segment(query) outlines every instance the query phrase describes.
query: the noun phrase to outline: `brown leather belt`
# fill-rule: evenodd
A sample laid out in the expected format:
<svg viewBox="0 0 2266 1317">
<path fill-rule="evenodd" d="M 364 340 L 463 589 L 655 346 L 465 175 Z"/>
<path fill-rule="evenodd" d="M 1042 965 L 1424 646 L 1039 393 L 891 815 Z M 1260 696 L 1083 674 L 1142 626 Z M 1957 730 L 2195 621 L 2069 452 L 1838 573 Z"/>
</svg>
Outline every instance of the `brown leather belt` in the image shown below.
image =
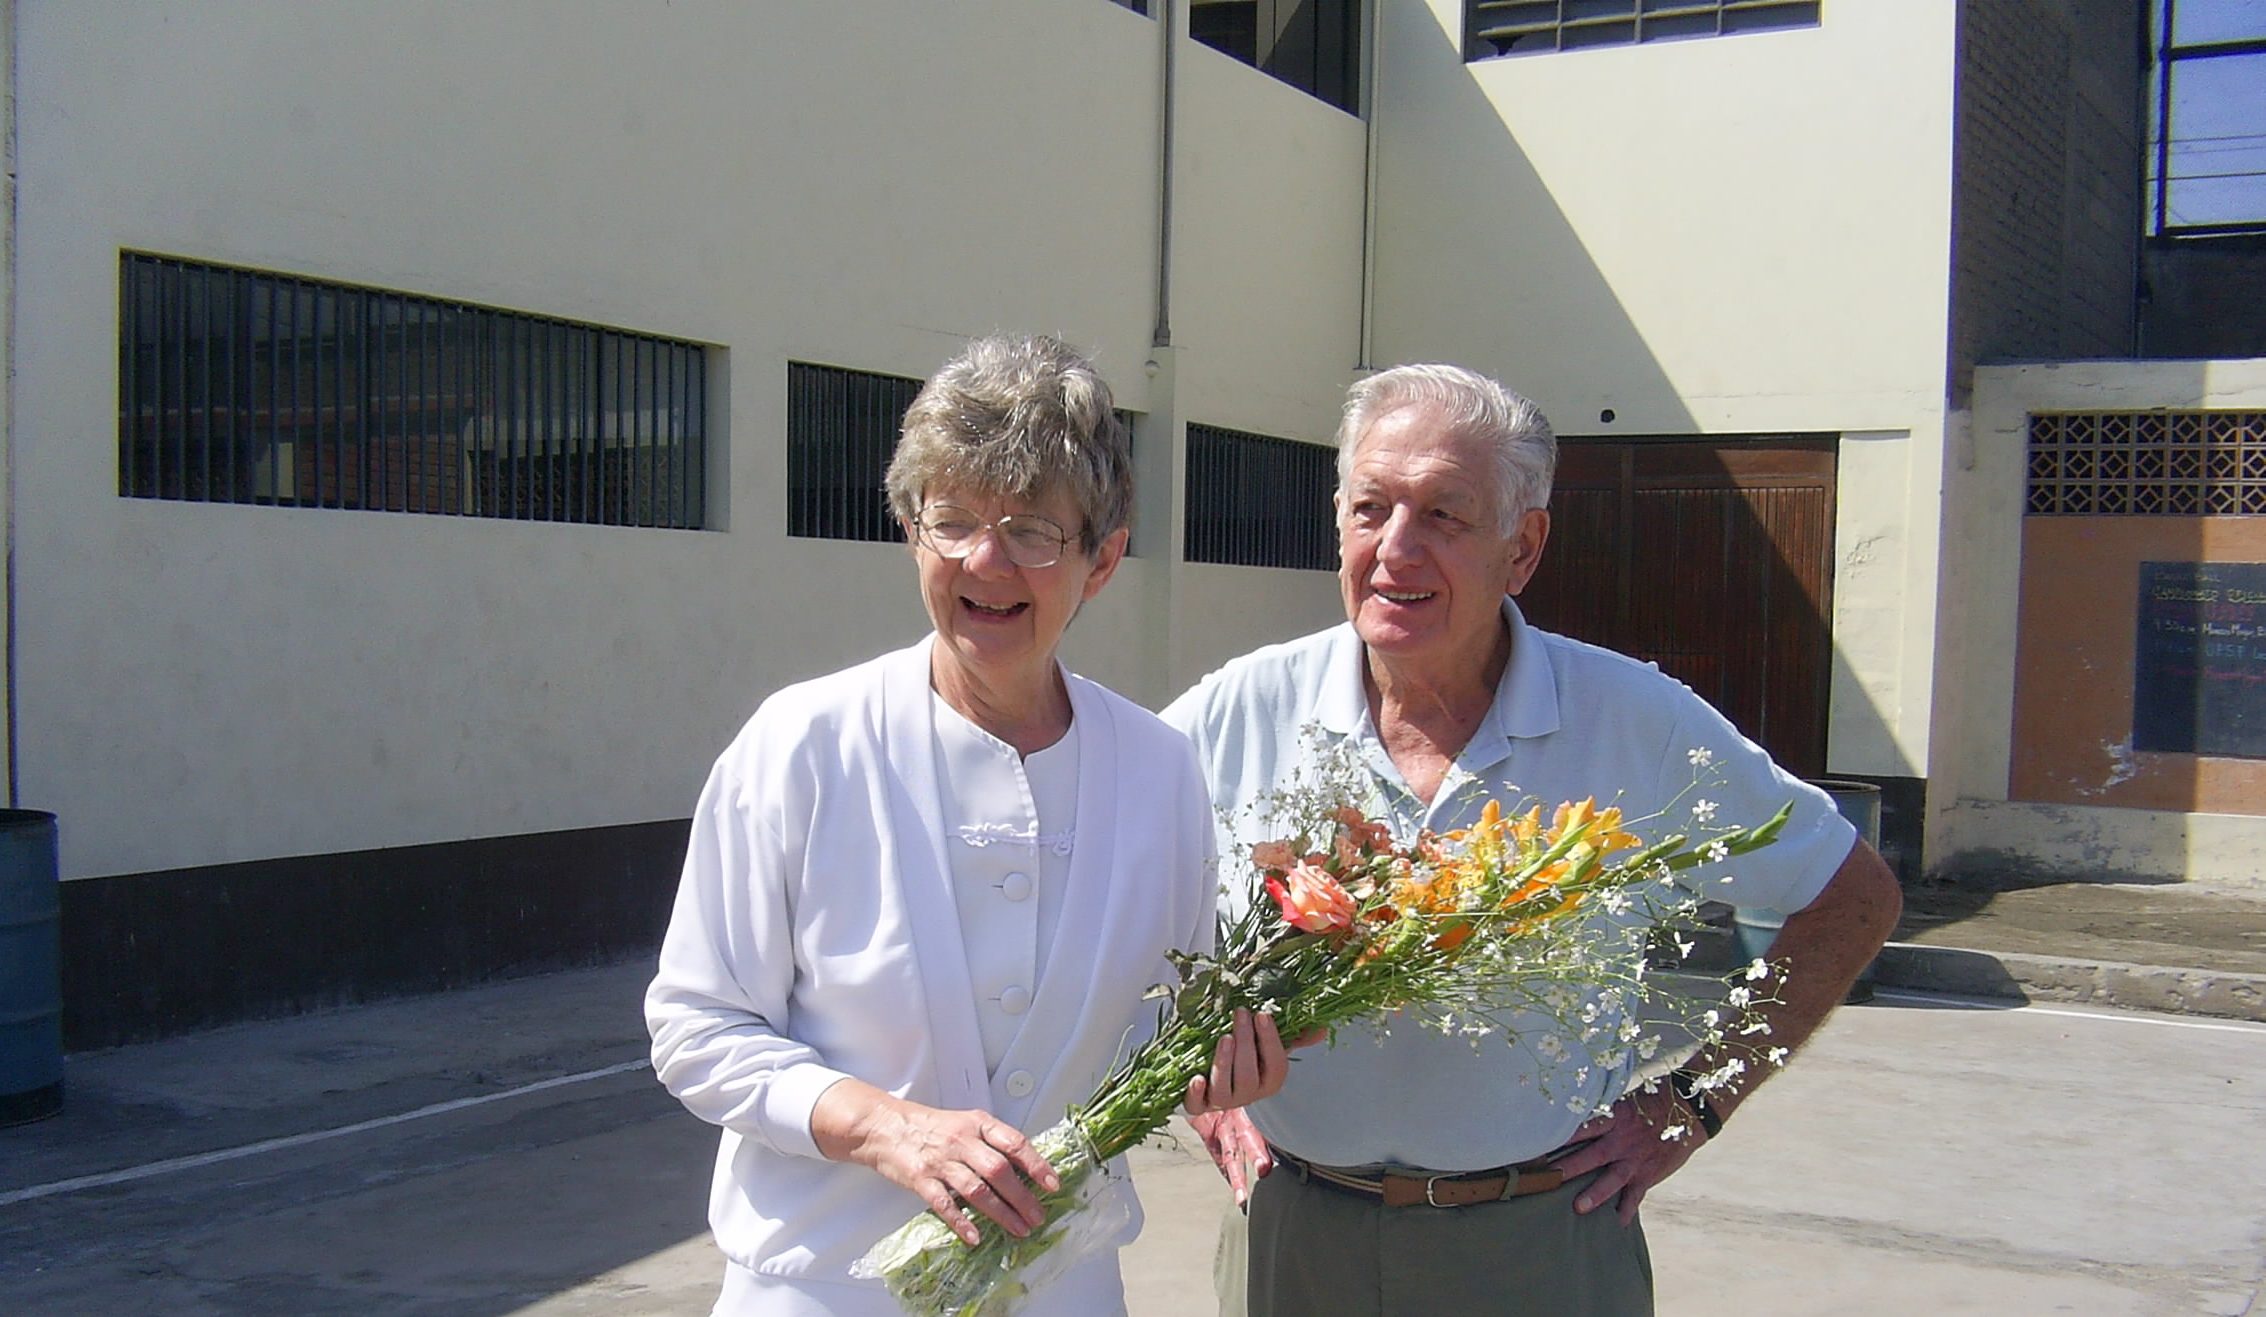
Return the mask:
<svg viewBox="0 0 2266 1317">
<path fill-rule="evenodd" d="M 1545 1159 L 1488 1170 L 1431 1176 L 1392 1174 L 1364 1175 L 1310 1162 L 1275 1148 L 1272 1155 L 1304 1180 L 1380 1201 L 1387 1207 L 1429 1206 L 1436 1208 L 1456 1208 L 1557 1190 L 1565 1181 L 1563 1173 Z"/>
</svg>

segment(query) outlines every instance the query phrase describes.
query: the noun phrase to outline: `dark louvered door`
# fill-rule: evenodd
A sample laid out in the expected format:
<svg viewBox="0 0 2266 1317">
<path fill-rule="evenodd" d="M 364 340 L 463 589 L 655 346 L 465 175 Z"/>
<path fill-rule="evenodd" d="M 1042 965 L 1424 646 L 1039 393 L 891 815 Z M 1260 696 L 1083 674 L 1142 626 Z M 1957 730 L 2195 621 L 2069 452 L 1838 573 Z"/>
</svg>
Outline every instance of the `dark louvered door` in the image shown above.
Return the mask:
<svg viewBox="0 0 2266 1317">
<path fill-rule="evenodd" d="M 1540 626 L 1652 661 L 1691 686 L 1794 773 L 1815 777 L 1824 771 L 1831 654 L 1830 599 L 1835 487 L 1835 440 L 1774 438 L 1743 441 L 1565 441 L 1552 505 L 1552 530 L 1542 567 L 1521 597 L 1522 609 Z"/>
</svg>

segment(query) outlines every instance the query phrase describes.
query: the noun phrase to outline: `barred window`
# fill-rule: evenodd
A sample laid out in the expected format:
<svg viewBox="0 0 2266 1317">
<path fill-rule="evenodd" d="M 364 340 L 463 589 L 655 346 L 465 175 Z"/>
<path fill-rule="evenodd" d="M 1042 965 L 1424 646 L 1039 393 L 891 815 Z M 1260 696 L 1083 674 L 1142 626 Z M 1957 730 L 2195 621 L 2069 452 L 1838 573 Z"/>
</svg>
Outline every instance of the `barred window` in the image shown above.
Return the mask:
<svg viewBox="0 0 2266 1317">
<path fill-rule="evenodd" d="M 2266 515 L 2266 412 L 2221 410 L 2034 414 L 2029 418 L 2027 515 Z"/>
<path fill-rule="evenodd" d="M 902 533 L 887 503 L 884 482 L 906 412 L 925 382 L 913 378 L 790 361 L 788 399 L 789 508 L 788 531 L 791 536 L 902 543 Z M 1115 414 L 1131 438 L 1136 414 L 1120 409 Z"/>
<path fill-rule="evenodd" d="M 419 296 L 128 252 L 121 255 L 119 493 L 134 498 L 368 510 L 697 529 L 705 522 L 705 351 L 700 345 Z"/>
<path fill-rule="evenodd" d="M 788 392 L 788 532 L 791 536 L 885 542 L 901 542 L 902 534 L 887 505 L 883 482 L 905 413 L 923 385 L 918 379 L 791 361 Z"/>
<path fill-rule="evenodd" d="M 1465 0 L 1465 58 L 1469 61 L 1576 49 L 1819 25 L 1821 0 Z"/>
<path fill-rule="evenodd" d="M 1338 565 L 1332 499 L 1336 484 L 1334 448 L 1193 423 L 1188 429 L 1187 492 L 1184 549 L 1188 561 L 1237 565 L 1332 570 Z"/>
</svg>

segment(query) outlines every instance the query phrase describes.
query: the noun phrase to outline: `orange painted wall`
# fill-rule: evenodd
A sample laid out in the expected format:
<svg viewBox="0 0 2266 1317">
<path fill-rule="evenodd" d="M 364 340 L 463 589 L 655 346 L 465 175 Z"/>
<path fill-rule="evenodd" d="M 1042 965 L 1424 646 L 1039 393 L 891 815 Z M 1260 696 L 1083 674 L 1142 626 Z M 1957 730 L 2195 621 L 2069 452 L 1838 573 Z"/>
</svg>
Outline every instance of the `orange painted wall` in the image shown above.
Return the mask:
<svg viewBox="0 0 2266 1317">
<path fill-rule="evenodd" d="M 2266 562 L 2266 517 L 2028 517 L 2024 521 L 2009 799 L 2019 801 L 2266 816 L 2266 761 L 2131 751 L 2139 564 L 2149 561 Z"/>
</svg>

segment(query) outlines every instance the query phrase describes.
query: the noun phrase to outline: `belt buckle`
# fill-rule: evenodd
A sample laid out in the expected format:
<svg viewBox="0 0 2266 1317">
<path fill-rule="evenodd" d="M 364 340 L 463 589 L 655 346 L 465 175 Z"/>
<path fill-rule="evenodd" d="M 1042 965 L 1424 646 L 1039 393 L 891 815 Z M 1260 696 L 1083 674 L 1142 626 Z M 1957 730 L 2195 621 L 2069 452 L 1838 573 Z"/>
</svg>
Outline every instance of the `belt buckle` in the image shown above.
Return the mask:
<svg viewBox="0 0 2266 1317">
<path fill-rule="evenodd" d="M 1455 1202 L 1443 1203 L 1437 1200 L 1435 1193 L 1435 1186 L 1440 1180 L 1454 1177 L 1438 1176 L 1427 1177 L 1425 1184 L 1425 1201 L 1429 1207 L 1444 1210 L 1458 1208 L 1463 1205 Z"/>
</svg>

